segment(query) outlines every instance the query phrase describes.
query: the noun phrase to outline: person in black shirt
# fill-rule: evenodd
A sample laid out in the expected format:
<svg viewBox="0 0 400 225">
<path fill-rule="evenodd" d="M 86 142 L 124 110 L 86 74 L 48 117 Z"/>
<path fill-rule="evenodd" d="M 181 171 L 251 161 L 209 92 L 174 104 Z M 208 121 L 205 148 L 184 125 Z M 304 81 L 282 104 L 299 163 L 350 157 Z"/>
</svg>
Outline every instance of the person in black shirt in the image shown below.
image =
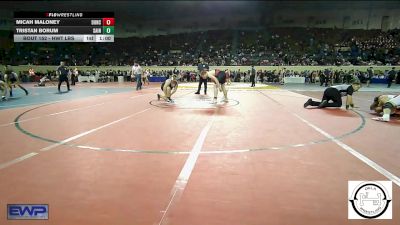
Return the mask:
<svg viewBox="0 0 400 225">
<path fill-rule="evenodd" d="M 173 74 L 177 77 L 178 76 L 180 71 L 175 68 L 177 67 L 174 67 L 173 72 Z"/>
<path fill-rule="evenodd" d="M 61 60 L 60 65 L 57 69 L 57 72 L 59 76 L 58 91 L 59 92 L 61 92 L 60 88 L 63 81 L 64 83 L 64 80 L 67 84 L 67 87 L 68 91 L 71 91 L 69 82 L 68 77 L 69 70 L 68 69 L 65 65 L 65 62 L 62 62 Z"/>
<path fill-rule="evenodd" d="M 261 83 L 264 83 L 265 72 L 259 71 L 258 74 L 259 78 L 260 76 Z"/>
<path fill-rule="evenodd" d="M 395 78 L 396 75 L 395 68 L 394 66 L 390 72 L 389 70 L 388 81 L 388 86 L 386 87 L 390 88 L 392 83 Z"/>
<path fill-rule="evenodd" d="M 200 94 L 200 90 L 201 90 L 202 83 L 204 83 L 204 94 L 207 95 L 207 78 L 205 79 L 201 77 L 203 76 L 200 76 L 198 88 L 197 92 L 194 93 L 196 94 Z M 200 64 L 199 62 L 198 69 L 199 73 L 201 74 L 202 71 L 207 71 L 209 70 L 209 66 L 205 63 L 204 64 L 204 60 L 201 58 L 199 58 Z"/>
<path fill-rule="evenodd" d="M 250 80 L 252 84 L 251 83 L 251 87 L 255 87 L 256 73 L 256 69 L 255 71 L 254 66 L 252 66 L 251 69 Z"/>
<path fill-rule="evenodd" d="M 400 84 L 400 70 L 399 70 L 396 77 L 396 84 Z"/>
<path fill-rule="evenodd" d="M 352 96 L 354 92 L 359 90 L 361 86 L 359 81 L 354 81 L 351 85 L 343 84 L 329 87 L 324 91 L 322 99 L 322 102 L 314 101 L 310 98 L 305 104 L 304 102 L 304 108 L 308 107 L 309 106 L 317 106 L 317 108 L 334 107 L 341 107 L 342 105 L 342 99 L 340 99 L 344 96 L 347 96 L 346 101 L 346 110 L 350 107 L 354 108 L 354 104 L 353 101 Z M 328 102 L 331 101 L 333 102 Z"/>
<path fill-rule="evenodd" d="M 330 75 L 331 77 L 331 71 L 327 68 L 326 68 L 323 73 L 324 76 L 322 77 L 324 78 L 322 84 L 321 82 L 321 87 L 324 82 L 324 86 L 327 87 L 329 82 L 330 82 L 331 78 Z"/>
<path fill-rule="evenodd" d="M 350 83 L 352 79 L 352 75 L 351 74 L 353 73 L 353 69 L 352 71 L 345 71 L 344 78 L 345 81 L 343 81 L 347 84 L 351 84 Z"/>
<path fill-rule="evenodd" d="M 365 76 L 366 81 L 367 85 L 365 86 L 369 87 L 371 80 L 374 75 L 374 72 L 373 67 L 370 67 L 367 71 L 366 75 Z"/>
<path fill-rule="evenodd" d="M 10 97 L 14 96 L 13 95 L 12 90 L 12 87 L 16 85 L 22 89 L 25 93 L 27 96 L 29 93 L 24 87 L 20 85 L 20 80 L 17 74 L 12 70 L 11 66 L 6 66 L 4 77 L 4 82 L 6 86 L 6 89 L 8 86 L 9 90 Z"/>
<path fill-rule="evenodd" d="M 321 71 L 319 71 L 319 76 L 320 86 L 324 86 L 323 85 L 325 82 L 325 74 Z"/>
</svg>

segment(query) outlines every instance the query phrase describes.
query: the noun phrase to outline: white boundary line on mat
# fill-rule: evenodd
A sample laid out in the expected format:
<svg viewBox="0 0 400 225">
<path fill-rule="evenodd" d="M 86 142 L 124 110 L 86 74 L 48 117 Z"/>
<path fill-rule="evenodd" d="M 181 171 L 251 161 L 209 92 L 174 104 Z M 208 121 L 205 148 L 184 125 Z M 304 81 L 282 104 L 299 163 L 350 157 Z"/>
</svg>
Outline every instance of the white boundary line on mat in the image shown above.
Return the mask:
<svg viewBox="0 0 400 225">
<path fill-rule="evenodd" d="M 346 151 L 354 156 L 387 178 L 393 182 L 398 186 L 400 187 L 400 178 L 396 176 L 373 161 L 356 150 L 337 139 L 336 139 L 332 136 L 320 128 L 306 120 L 300 116 L 294 113 L 293 114 L 293 115 L 324 136 L 330 139 Z"/>
<path fill-rule="evenodd" d="M 168 203 L 167 207 L 162 211 L 162 216 L 158 224 L 159 225 L 166 225 L 166 217 L 167 217 L 171 207 L 175 201 L 177 201 L 179 197 L 183 192 L 189 179 L 192 172 L 197 161 L 198 157 L 200 153 L 206 137 L 213 123 L 215 117 L 213 116 L 202 130 L 193 147 L 180 173 L 171 192 L 172 194 Z"/>
</svg>

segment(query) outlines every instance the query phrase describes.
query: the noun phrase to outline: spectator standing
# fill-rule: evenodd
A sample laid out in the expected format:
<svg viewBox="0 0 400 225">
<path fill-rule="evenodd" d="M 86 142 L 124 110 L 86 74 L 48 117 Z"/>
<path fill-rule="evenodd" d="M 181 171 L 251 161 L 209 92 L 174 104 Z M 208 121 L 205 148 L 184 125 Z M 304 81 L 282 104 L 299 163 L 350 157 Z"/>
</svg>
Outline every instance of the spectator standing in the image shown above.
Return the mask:
<svg viewBox="0 0 400 225">
<path fill-rule="evenodd" d="M 149 79 L 148 78 L 150 75 L 149 69 L 146 69 L 143 74 L 143 78 L 142 81 L 143 79 L 143 84 L 146 84 L 146 82 L 148 86 L 149 84 Z"/>
<path fill-rule="evenodd" d="M 256 73 L 256 71 L 253 65 L 251 68 L 250 80 L 251 82 L 251 87 L 255 87 Z"/>
<path fill-rule="evenodd" d="M 396 74 L 395 67 L 392 67 L 392 69 L 388 74 L 388 86 L 386 87 L 390 88 L 392 83 L 395 78 Z"/>
<path fill-rule="evenodd" d="M 77 77 L 78 77 L 79 73 L 78 69 L 75 67 L 71 75 L 71 85 L 74 86 L 75 86 L 75 82 Z"/>
<path fill-rule="evenodd" d="M 321 71 L 319 71 L 319 76 L 320 86 L 324 86 L 323 85 L 325 82 L 325 74 Z"/>
<path fill-rule="evenodd" d="M 365 77 L 367 85 L 365 86 L 369 87 L 370 83 L 371 80 L 374 75 L 374 72 L 373 67 L 369 67 L 371 68 L 367 69 L 367 72 Z"/>
<path fill-rule="evenodd" d="M 324 77 L 323 75 L 324 79 L 324 82 L 322 83 L 326 84 L 323 86 L 327 87 L 329 82 L 330 82 L 331 78 L 330 80 L 331 76 L 331 72 L 327 67 L 324 71 Z"/>
<path fill-rule="evenodd" d="M 399 70 L 396 77 L 396 84 L 400 84 L 400 70 Z"/>
<path fill-rule="evenodd" d="M 136 90 L 141 90 L 142 88 L 142 77 L 141 79 L 142 70 L 141 66 L 137 63 L 134 63 L 133 67 L 132 65 L 132 76 L 133 74 L 135 78 L 137 83 Z"/>
</svg>

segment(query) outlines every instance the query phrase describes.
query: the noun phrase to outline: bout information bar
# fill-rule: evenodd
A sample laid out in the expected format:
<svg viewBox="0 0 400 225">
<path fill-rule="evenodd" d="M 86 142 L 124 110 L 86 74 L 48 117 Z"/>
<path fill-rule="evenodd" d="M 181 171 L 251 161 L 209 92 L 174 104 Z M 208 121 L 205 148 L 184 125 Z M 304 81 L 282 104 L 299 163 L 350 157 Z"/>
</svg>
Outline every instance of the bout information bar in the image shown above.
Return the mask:
<svg viewBox="0 0 400 225">
<path fill-rule="evenodd" d="M 115 22 L 114 13 L 110 12 L 37 12 L 22 11 L 14 13 L 14 42 L 114 42 L 114 32 Z"/>
</svg>

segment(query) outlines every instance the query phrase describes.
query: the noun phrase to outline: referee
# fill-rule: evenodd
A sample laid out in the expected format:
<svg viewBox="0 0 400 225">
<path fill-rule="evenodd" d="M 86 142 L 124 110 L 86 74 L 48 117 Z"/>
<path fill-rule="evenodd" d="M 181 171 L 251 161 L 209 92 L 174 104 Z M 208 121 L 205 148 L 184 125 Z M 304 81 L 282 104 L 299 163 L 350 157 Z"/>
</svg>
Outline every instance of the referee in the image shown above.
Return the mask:
<svg viewBox="0 0 400 225">
<path fill-rule="evenodd" d="M 65 62 L 61 61 L 60 64 L 61 65 L 57 68 L 57 72 L 59 76 L 58 91 L 60 94 L 61 92 L 60 88 L 62 83 L 63 82 L 65 81 L 67 84 L 68 91 L 71 91 L 69 82 L 68 77 L 69 70 L 68 69 L 65 65 Z"/>
<path fill-rule="evenodd" d="M 204 79 L 200 76 L 199 83 L 197 92 L 194 93 L 196 94 L 200 94 L 200 90 L 201 90 L 202 83 L 204 83 L 204 94 L 207 95 L 207 79 L 208 78 Z M 205 63 L 204 62 L 203 58 L 200 57 L 199 59 L 198 70 L 200 74 L 204 70 L 208 71 L 209 70 L 209 66 Z"/>
</svg>

